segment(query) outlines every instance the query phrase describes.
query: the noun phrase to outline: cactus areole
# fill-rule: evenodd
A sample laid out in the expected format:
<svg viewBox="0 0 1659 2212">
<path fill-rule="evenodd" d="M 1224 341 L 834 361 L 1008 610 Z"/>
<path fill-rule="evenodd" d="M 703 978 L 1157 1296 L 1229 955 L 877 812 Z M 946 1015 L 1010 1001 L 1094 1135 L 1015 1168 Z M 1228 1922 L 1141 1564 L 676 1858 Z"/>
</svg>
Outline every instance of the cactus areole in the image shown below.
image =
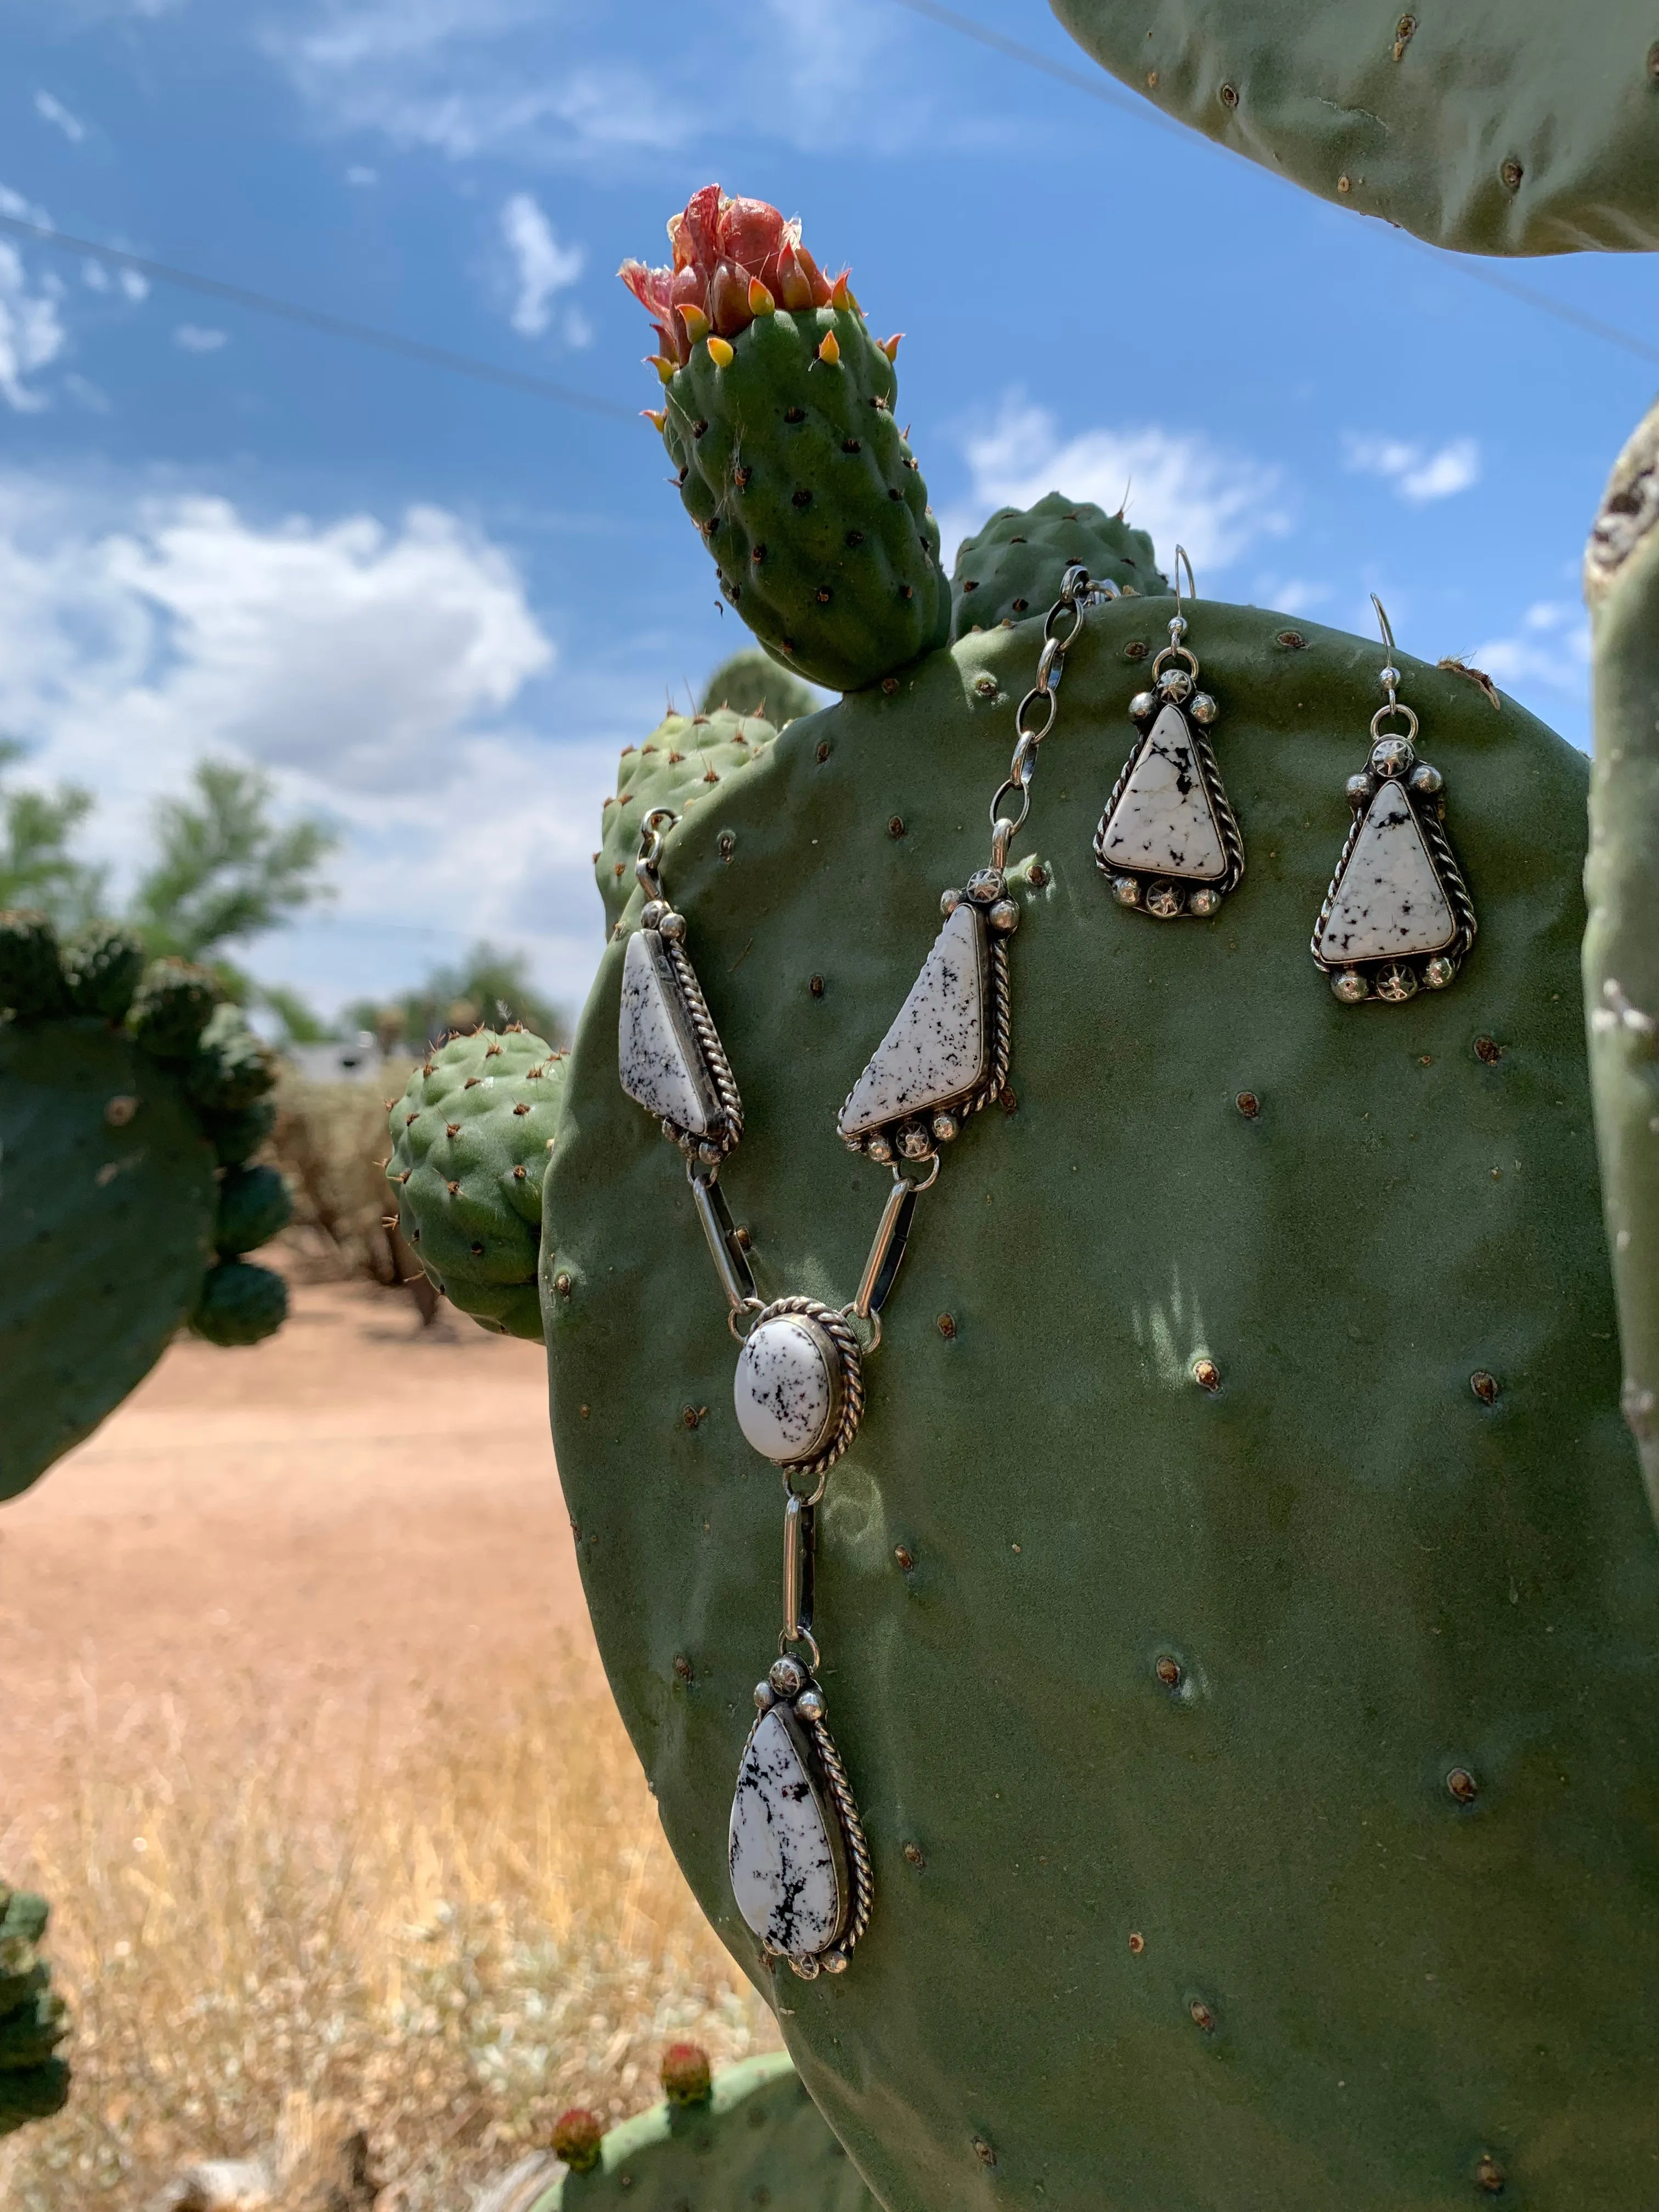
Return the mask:
<svg viewBox="0 0 1659 2212">
<path fill-rule="evenodd" d="M 1446 2212 L 1492 2197 L 1566 2212 L 1650 2203 L 1659 2148 L 1659 1546 L 1625 1423 L 1578 984 L 1586 763 L 1514 703 L 1403 652 L 1392 663 L 1455 805 L 1456 855 L 1481 923 L 1454 988 L 1344 1004 L 1308 951 L 1354 811 L 1347 790 L 1378 706 L 1378 645 L 1256 608 L 1188 601 L 1249 867 L 1218 912 L 1164 922 L 1117 905 L 1091 848 L 1174 601 L 1146 587 L 1090 607 L 1072 640 L 1035 790 L 1027 749 L 991 811 L 1021 829 L 988 860 L 980 800 L 1045 722 L 1042 622 L 1001 616 L 785 728 L 690 807 L 653 779 L 655 825 L 573 1045 L 538 1255 L 556 1447 L 600 1650 L 680 1865 L 732 1953 L 771 1997 L 802 2080 L 888 2212 Z M 843 1973 L 803 1938 L 838 1910 L 835 1797 L 811 1723 L 830 1716 L 869 1862 L 869 1918 Z M 916 1218 L 896 1292 L 869 1295 L 873 1160 Z M 823 1625 L 777 1690 L 779 1504 L 792 1516 L 784 1626 Z M 780 1825 L 746 1824 L 733 1887 L 732 1772 L 761 1764 Z M 1634 944 L 1609 969 L 1639 1012 L 1654 1004 Z M 769 1877 L 799 1924 L 757 1926 L 749 1909 Z M 733 1392 L 763 1325 L 778 1358 Z M 1621 1199 L 1638 1250 L 1646 1186 Z M 1650 680 L 1632 655 L 1631 728 Z"/>
</svg>

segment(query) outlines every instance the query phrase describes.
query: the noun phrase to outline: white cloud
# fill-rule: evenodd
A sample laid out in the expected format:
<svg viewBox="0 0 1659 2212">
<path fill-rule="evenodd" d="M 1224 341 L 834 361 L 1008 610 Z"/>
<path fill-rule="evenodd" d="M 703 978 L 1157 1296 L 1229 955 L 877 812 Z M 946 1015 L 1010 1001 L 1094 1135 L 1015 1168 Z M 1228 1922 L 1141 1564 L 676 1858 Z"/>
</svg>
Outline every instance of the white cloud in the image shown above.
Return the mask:
<svg viewBox="0 0 1659 2212">
<path fill-rule="evenodd" d="M 349 186 L 362 188 L 371 188 L 379 185 L 380 174 L 376 169 L 364 165 L 352 165 L 345 171 L 345 180 Z"/>
<path fill-rule="evenodd" d="M 525 337 L 538 336 L 549 328 L 552 297 L 576 282 L 585 264 L 585 252 L 578 246 L 562 246 L 538 201 L 528 192 L 518 192 L 506 200 L 500 212 L 501 233 L 516 264 L 517 295 L 510 317 L 513 328 Z"/>
<path fill-rule="evenodd" d="M 57 359 L 68 341 L 58 311 L 61 287 L 51 276 L 32 284 L 19 251 L 8 241 L 0 240 L 0 397 L 16 412 L 37 411 L 47 404 L 45 396 L 27 380 Z"/>
<path fill-rule="evenodd" d="M 1488 640 L 1462 657 L 1512 690 L 1534 684 L 1579 700 L 1585 694 L 1590 656 L 1589 629 L 1581 605 L 1543 600 L 1528 607 L 1513 634 Z"/>
<path fill-rule="evenodd" d="M 130 301 L 141 302 L 149 295 L 149 281 L 138 270 L 122 268 L 113 270 L 103 262 L 88 259 L 82 266 L 82 281 L 88 289 L 106 295 L 117 288 Z"/>
<path fill-rule="evenodd" d="M 1454 495 L 1472 487 L 1480 479 L 1480 458 L 1478 442 L 1469 436 L 1453 440 L 1431 451 L 1418 443 L 1378 436 L 1350 434 L 1345 439 L 1346 465 L 1352 471 L 1373 475 L 1392 484 L 1401 497 L 1416 505 Z"/>
<path fill-rule="evenodd" d="M 137 862 L 151 799 L 179 786 L 202 753 L 242 757 L 274 772 L 285 800 L 324 810 L 346 831 L 339 904 L 327 923 L 307 931 L 298 966 L 286 937 L 264 950 L 255 965 L 299 981 L 328 1001 L 400 980 L 385 969 L 385 932 L 409 933 L 408 971 L 482 933 L 532 945 L 550 984 L 568 970 L 581 986 L 602 944 L 589 867 L 600 799 L 613 779 L 617 738 L 555 750 L 515 719 L 526 685 L 550 669 L 555 653 L 508 555 L 449 513 L 416 507 L 392 529 L 364 514 L 262 526 L 220 498 L 175 497 L 102 514 L 39 479 L 0 477 L 0 726 L 29 742 L 32 779 L 76 778 L 99 793 L 93 848 L 121 875 Z"/>
<path fill-rule="evenodd" d="M 150 288 L 149 279 L 140 271 L 128 268 L 121 268 L 118 273 L 118 281 L 121 290 L 127 299 L 135 302 L 141 302 L 148 297 Z"/>
<path fill-rule="evenodd" d="M 1277 471 L 1213 444 L 1200 434 L 1170 431 L 1154 425 L 1097 428 L 1064 438 L 1050 412 L 1013 393 L 1006 398 L 994 421 L 964 439 L 975 506 L 941 515 L 941 533 L 947 562 L 962 535 L 981 525 L 988 511 L 1004 506 L 1026 507 L 1054 490 L 1115 513 L 1124 505 L 1127 521 L 1152 534 L 1162 567 L 1168 570 L 1177 539 L 1190 553 L 1202 592 L 1206 574 L 1225 568 L 1261 536 L 1281 534 L 1288 526 Z"/>
<path fill-rule="evenodd" d="M 46 90 L 36 90 L 33 104 L 36 111 L 42 119 L 59 129 L 72 143 L 80 143 L 86 136 L 85 125 L 65 106 Z"/>
<path fill-rule="evenodd" d="M 225 330 L 185 323 L 176 327 L 173 333 L 173 343 L 183 350 L 199 355 L 210 354 L 222 349 L 228 342 L 228 334 Z"/>
</svg>

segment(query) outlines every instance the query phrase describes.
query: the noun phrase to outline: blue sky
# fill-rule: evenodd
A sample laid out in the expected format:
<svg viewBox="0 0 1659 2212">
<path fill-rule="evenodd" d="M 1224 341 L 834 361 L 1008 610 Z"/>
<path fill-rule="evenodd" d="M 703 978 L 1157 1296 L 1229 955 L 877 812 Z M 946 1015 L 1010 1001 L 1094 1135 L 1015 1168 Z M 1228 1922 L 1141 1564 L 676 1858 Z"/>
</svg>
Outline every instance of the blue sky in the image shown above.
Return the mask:
<svg viewBox="0 0 1659 2212">
<path fill-rule="evenodd" d="M 847 263 L 874 325 L 904 330 L 900 398 L 948 543 L 997 505 L 1054 489 L 1129 508 L 1168 556 L 1179 533 L 1204 592 L 1367 630 L 1376 588 L 1406 650 L 1468 655 L 1577 743 L 1587 740 L 1579 552 L 1607 469 L 1652 394 L 1652 364 L 1474 282 L 1459 265 L 1355 213 L 1323 205 L 1146 112 L 1121 112 L 884 0 L 711 0 L 697 9 L 499 0 L 7 0 L 0 9 L 0 210 L 641 406 L 653 402 L 645 319 L 613 277 L 624 254 L 663 258 L 665 216 L 710 178 L 799 213 L 821 262 Z M 205 751 L 257 760 L 347 836 L 331 907 L 254 950 L 252 964 L 329 1006 L 406 982 L 480 933 L 529 949 L 545 986 L 577 1004 L 601 946 L 588 860 L 617 756 L 742 641 L 645 424 L 580 414 L 0 237 L 0 728 L 29 742 L 32 775 L 77 777 L 101 794 L 90 845 L 121 870 L 141 848 L 147 803 Z M 1501 268 L 1567 305 L 1659 343 L 1649 264 L 1583 257 Z M 1093 76 L 1039 0 L 970 0 L 980 21 Z"/>
</svg>

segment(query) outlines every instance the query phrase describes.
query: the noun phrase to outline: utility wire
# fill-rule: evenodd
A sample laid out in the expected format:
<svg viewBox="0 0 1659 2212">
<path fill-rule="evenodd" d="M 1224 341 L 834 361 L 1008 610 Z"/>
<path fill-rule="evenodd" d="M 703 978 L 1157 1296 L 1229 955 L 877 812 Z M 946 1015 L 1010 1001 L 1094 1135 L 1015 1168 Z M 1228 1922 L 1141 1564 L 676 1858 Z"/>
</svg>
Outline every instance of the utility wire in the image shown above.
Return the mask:
<svg viewBox="0 0 1659 2212">
<path fill-rule="evenodd" d="M 1101 103 L 1182 137 L 1212 145 L 1218 143 L 1170 118 L 1139 96 L 1121 93 L 1088 74 L 1055 61 L 1038 49 L 1006 36 L 936 0 L 893 0 L 891 3 L 1080 92 Z M 1551 295 L 1409 235 L 1406 241 L 1468 278 L 1646 361 L 1659 362 L 1659 345 L 1566 303 Z"/>
<path fill-rule="evenodd" d="M 84 256 L 210 297 L 454 373 L 620 422 L 637 420 L 636 410 L 550 380 L 413 338 L 61 232 L 54 228 L 0 214 L 0 230 L 54 249 Z"/>
</svg>

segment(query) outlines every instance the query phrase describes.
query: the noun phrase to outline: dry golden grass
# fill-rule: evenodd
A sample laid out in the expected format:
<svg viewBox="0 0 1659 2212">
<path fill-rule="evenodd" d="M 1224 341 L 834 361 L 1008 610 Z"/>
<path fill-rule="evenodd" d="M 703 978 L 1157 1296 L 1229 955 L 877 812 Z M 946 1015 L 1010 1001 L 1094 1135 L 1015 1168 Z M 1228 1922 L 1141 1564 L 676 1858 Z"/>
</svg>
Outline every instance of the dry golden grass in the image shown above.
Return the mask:
<svg viewBox="0 0 1659 2212">
<path fill-rule="evenodd" d="M 0 2202 L 19 2212 L 142 2212 L 162 2183 L 196 2157 L 249 2156 L 310 2127 L 309 2114 L 368 2131 L 373 2172 L 410 2212 L 465 2212 L 475 2185 L 548 2140 L 555 2115 L 580 2102 L 612 2120 L 654 2100 L 661 2045 L 684 2034 L 704 2044 L 717 2064 L 777 2042 L 771 2020 L 707 1929 L 663 1842 L 652 1800 L 608 1698 L 571 1667 L 554 1688 L 526 1696 L 510 1728 L 481 1735 L 476 1717 L 431 1716 L 419 1757 L 390 1765 L 365 1747 L 356 1769 L 298 1735 L 263 1736 L 251 1711 L 236 1761 L 188 1755 L 182 1734 L 142 1749 L 94 1719 L 84 1724 L 80 1806 L 16 1870 L 54 1900 L 48 1953 L 76 2015 L 75 2089 L 68 2112 L 0 2146 Z"/>
</svg>

